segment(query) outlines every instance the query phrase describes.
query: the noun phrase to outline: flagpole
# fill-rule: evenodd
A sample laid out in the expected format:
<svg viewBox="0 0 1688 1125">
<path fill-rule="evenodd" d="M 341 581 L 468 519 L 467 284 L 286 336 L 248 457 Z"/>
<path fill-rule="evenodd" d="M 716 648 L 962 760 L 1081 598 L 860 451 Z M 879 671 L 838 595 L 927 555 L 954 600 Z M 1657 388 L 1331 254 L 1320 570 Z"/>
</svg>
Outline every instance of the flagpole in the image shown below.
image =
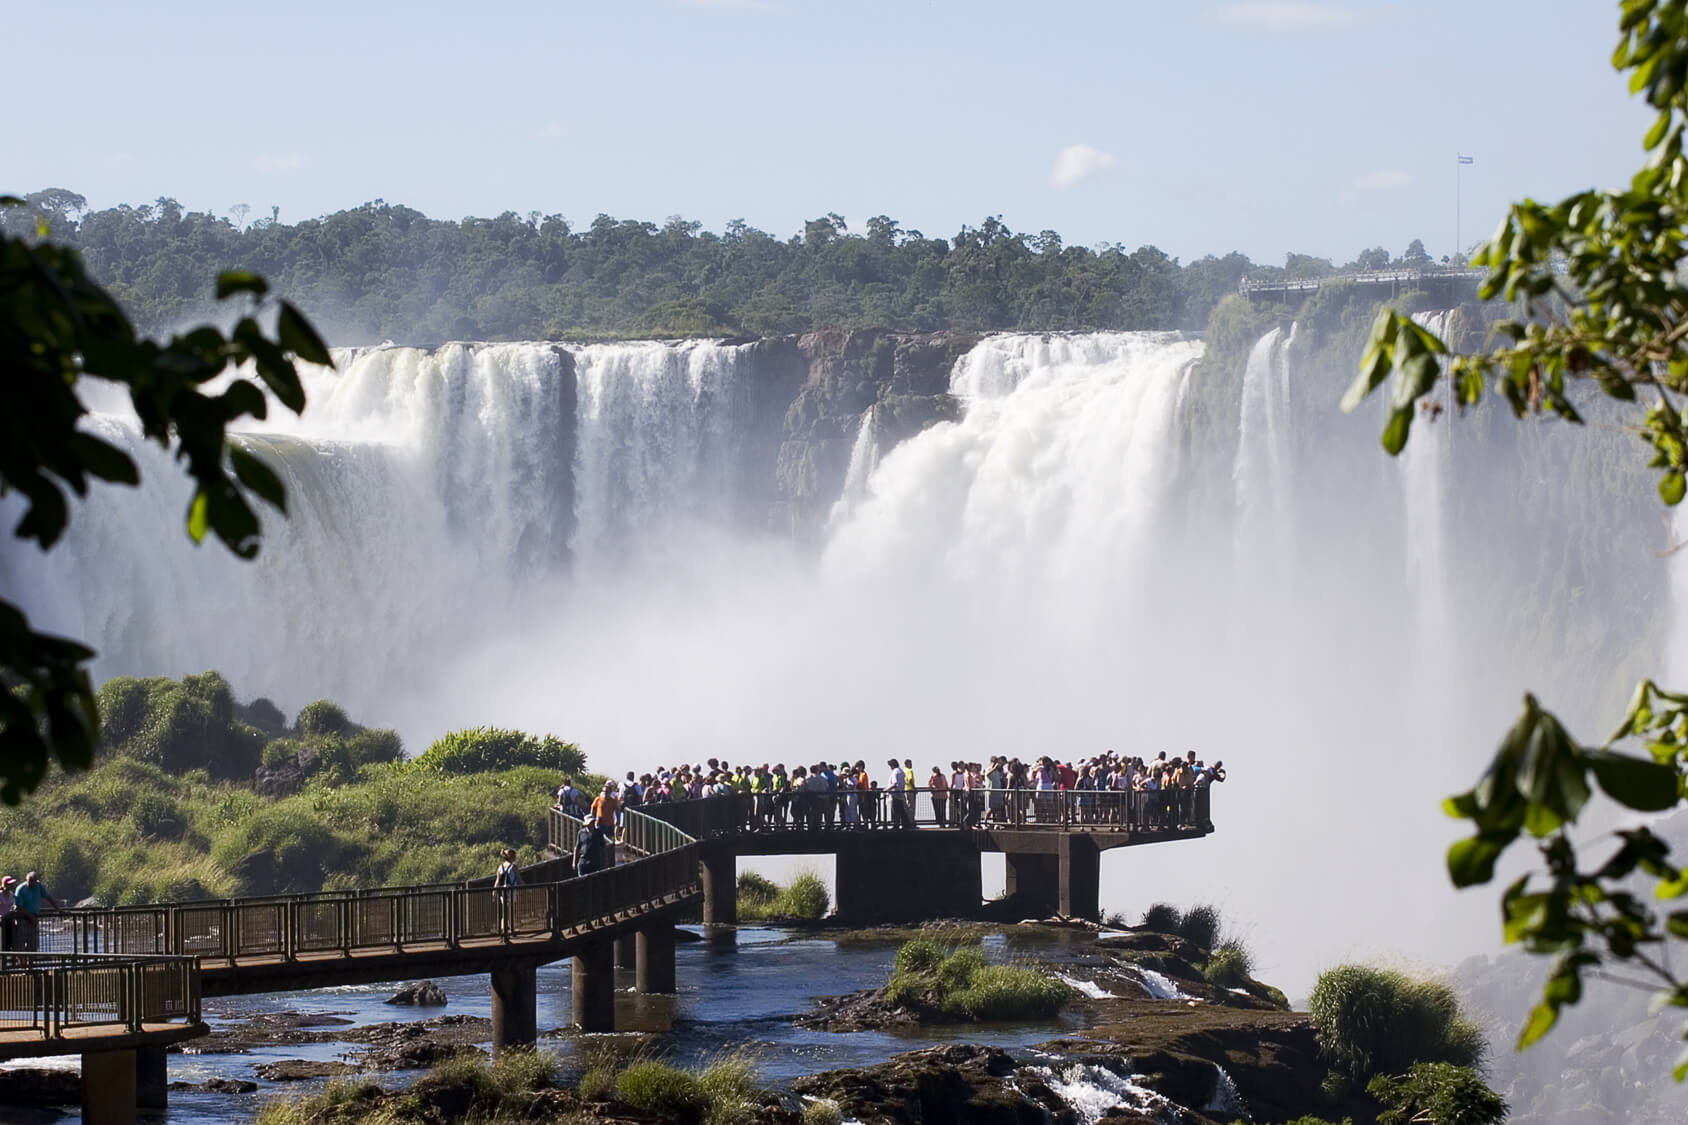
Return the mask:
<svg viewBox="0 0 1688 1125">
<path fill-rule="evenodd" d="M 1456 151 L 1456 238 L 1453 259 L 1459 258 L 1462 242 L 1461 219 L 1461 205 L 1462 201 L 1461 190 L 1461 172 L 1464 162 L 1463 156 Z"/>
</svg>

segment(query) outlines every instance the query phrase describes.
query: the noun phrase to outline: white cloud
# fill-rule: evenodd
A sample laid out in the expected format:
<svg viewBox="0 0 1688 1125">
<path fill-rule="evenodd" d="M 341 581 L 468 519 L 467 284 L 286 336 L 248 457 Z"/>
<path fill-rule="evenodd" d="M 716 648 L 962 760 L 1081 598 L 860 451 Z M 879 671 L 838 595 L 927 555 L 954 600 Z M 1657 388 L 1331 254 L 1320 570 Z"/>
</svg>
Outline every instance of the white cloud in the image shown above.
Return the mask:
<svg viewBox="0 0 1688 1125">
<path fill-rule="evenodd" d="M 1061 150 L 1049 174 L 1050 185 L 1058 189 L 1066 189 L 1115 167 L 1120 163 L 1113 155 L 1086 144 L 1075 144 Z"/>
<path fill-rule="evenodd" d="M 546 124 L 535 132 L 535 138 L 542 140 L 558 140 L 566 136 L 566 129 L 562 123 L 554 121 Z"/>
<path fill-rule="evenodd" d="M 260 154 L 253 159 L 252 166 L 256 169 L 262 171 L 291 172 L 301 169 L 308 163 L 303 154 L 295 151 L 282 154 Z"/>
<path fill-rule="evenodd" d="M 1335 30 L 1356 27 L 1368 22 L 1374 14 L 1370 11 L 1322 3 L 1294 2 L 1250 2 L 1223 4 L 1209 9 L 1208 18 L 1210 22 L 1226 27 L 1244 31 L 1289 32 Z"/>
</svg>

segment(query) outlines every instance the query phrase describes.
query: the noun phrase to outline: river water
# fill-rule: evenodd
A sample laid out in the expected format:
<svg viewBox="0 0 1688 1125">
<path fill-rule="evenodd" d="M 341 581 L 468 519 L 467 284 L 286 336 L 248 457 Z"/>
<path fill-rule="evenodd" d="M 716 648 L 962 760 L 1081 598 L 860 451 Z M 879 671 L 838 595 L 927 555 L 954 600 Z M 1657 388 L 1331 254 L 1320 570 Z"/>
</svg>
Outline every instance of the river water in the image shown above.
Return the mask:
<svg viewBox="0 0 1688 1125">
<path fill-rule="evenodd" d="M 618 970 L 617 1033 L 657 1033 L 658 1050 L 682 1065 L 701 1064 L 724 1052 L 748 1051 L 757 1062 L 763 1085 L 782 1090 L 796 1077 L 834 1068 L 869 1065 L 901 1052 L 955 1040 L 1021 1049 L 1079 1027 L 1077 1015 L 1035 1024 L 924 1028 L 909 1034 L 874 1031 L 835 1033 L 798 1028 L 791 1022 L 817 999 L 883 985 L 898 943 L 842 941 L 771 928 L 687 928 L 704 938 L 677 946 L 677 995 L 668 998 L 634 993 L 632 970 Z M 351 1056 L 354 1045 L 335 1042 L 279 1045 L 237 1054 L 170 1054 L 169 1080 L 195 1082 L 216 1078 L 258 1081 L 259 1091 L 245 1096 L 176 1090 L 160 1120 L 168 1125 L 211 1125 L 252 1118 L 267 1099 L 302 1096 L 322 1087 L 322 1081 L 266 1082 L 255 1074 L 256 1065 L 283 1059 L 339 1060 Z M 204 1019 L 215 1029 L 241 1023 L 256 1014 L 289 1012 L 338 1016 L 358 1026 L 451 1013 L 491 1016 L 487 979 L 481 975 L 436 979 L 449 999 L 446 1008 L 410 1009 L 383 1003 L 403 982 L 211 999 L 204 1002 Z M 540 1049 L 559 1055 L 565 1079 L 579 1069 L 576 1060 L 584 1044 L 609 1037 L 570 1033 L 546 1039 L 545 1031 L 568 1026 L 571 1008 L 569 962 L 564 961 L 538 969 Z M 1076 965 L 1095 962 L 1091 933 L 987 935 L 982 942 L 991 962 L 1037 959 Z M 370 1078 L 390 1087 L 405 1085 L 421 1071 L 374 1074 Z M 13 1065 L 76 1067 L 76 1056 Z"/>
</svg>

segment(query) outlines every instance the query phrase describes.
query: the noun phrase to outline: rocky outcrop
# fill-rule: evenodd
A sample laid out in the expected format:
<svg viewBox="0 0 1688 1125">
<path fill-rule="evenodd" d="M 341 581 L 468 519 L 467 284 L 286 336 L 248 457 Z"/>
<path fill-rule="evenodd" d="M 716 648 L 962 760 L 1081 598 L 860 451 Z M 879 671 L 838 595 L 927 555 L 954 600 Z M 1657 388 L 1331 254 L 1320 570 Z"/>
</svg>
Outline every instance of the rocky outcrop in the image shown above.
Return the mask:
<svg viewBox="0 0 1688 1125">
<path fill-rule="evenodd" d="M 214 1078 L 199 1082 L 173 1081 L 168 1084 L 168 1090 L 174 1092 L 204 1092 L 234 1094 L 252 1093 L 258 1091 L 258 1084 L 250 1081 L 219 1078 Z"/>
<path fill-rule="evenodd" d="M 795 346 L 807 365 L 806 379 L 785 413 L 783 439 L 775 465 L 776 525 L 807 542 L 821 531 L 832 504 L 841 494 L 854 444 L 865 413 L 872 409 L 873 432 L 882 453 L 936 423 L 958 417 L 958 406 L 948 393 L 950 372 L 956 361 L 978 341 L 977 333 L 894 334 L 873 330 L 831 330 L 798 337 Z"/>
<path fill-rule="evenodd" d="M 446 995 L 442 989 L 431 980 L 424 980 L 408 984 L 384 1002 L 390 1005 L 430 1006 L 445 1006 L 448 1002 Z"/>
<path fill-rule="evenodd" d="M 894 1123 L 912 1125 L 1072 1125 L 1078 1120 L 1073 1111 L 1040 1080 L 1016 1081 L 1018 1063 L 1001 1048 L 954 1043 L 898 1055 L 878 1065 L 856 1069 L 829 1071 L 796 1080 L 792 1088 L 805 1097 L 831 1099 L 847 1117 L 867 1123 Z"/>
<path fill-rule="evenodd" d="M 346 1076 L 357 1073 L 358 1068 L 348 1063 L 325 1060 L 290 1059 L 260 1064 L 255 1067 L 255 1074 L 268 1081 L 299 1081 Z"/>
</svg>

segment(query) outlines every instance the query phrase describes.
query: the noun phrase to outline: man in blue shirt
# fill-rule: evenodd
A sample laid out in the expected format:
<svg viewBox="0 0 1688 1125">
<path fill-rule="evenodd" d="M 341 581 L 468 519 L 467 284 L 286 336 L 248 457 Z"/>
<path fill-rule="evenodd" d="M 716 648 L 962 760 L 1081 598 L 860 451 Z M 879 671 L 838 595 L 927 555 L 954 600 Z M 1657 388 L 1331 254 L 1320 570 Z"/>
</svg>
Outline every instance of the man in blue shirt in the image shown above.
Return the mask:
<svg viewBox="0 0 1688 1125">
<path fill-rule="evenodd" d="M 19 952 L 35 952 L 39 948 L 39 916 L 43 899 L 56 910 L 63 910 L 61 904 L 53 898 L 39 878 L 38 872 L 31 871 L 26 875 L 25 882 L 14 892 L 15 940 Z"/>
</svg>

